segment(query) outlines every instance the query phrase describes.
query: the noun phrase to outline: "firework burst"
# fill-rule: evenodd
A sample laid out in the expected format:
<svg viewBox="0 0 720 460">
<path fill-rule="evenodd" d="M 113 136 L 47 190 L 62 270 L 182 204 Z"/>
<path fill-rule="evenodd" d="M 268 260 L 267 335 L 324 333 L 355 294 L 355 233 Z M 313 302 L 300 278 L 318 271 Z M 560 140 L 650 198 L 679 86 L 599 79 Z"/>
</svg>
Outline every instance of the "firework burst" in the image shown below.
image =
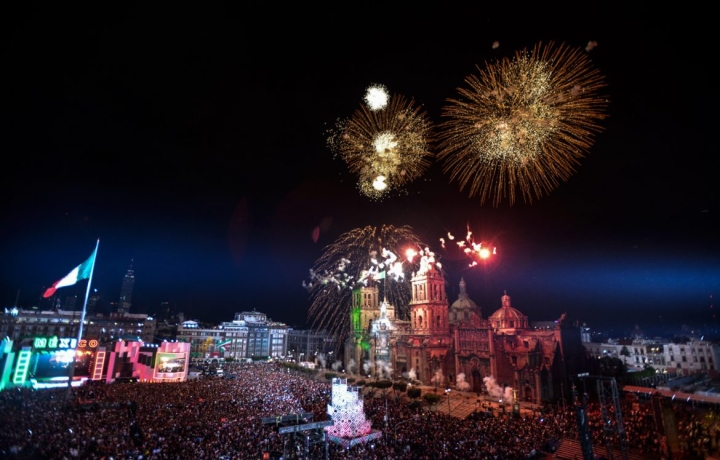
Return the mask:
<svg viewBox="0 0 720 460">
<path fill-rule="evenodd" d="M 446 238 L 440 238 L 441 248 L 448 250 L 448 246 L 455 246 L 470 260 L 468 267 L 472 268 L 486 262 L 491 258 L 497 254 L 496 247 L 491 244 L 484 242 L 476 242 L 472 231 L 468 225 L 464 240 L 457 239 L 452 233 L 448 232 Z"/>
<path fill-rule="evenodd" d="M 385 225 L 378 227 L 369 226 L 352 230 L 342 235 L 333 243 L 327 246 L 322 254 L 310 271 L 310 279 L 302 284 L 310 294 L 311 303 L 308 314 L 314 328 L 323 329 L 333 336 L 338 346 L 344 342 L 350 331 L 350 316 L 352 305 L 352 290 L 363 285 L 367 286 L 373 283 L 383 283 L 379 287 L 382 298 L 394 306 L 399 319 L 407 315 L 409 302 L 411 298 L 410 281 L 411 273 L 417 272 L 428 259 L 430 252 L 408 226 L 398 227 Z"/>
<path fill-rule="evenodd" d="M 444 173 L 449 173 L 451 181 L 458 181 L 462 190 L 469 186 L 470 197 L 479 195 L 482 204 L 491 197 L 495 206 L 507 199 L 512 206 L 518 190 L 528 204 L 555 189 L 559 183 L 568 179 L 594 142 L 594 136 L 603 130 L 599 122 L 606 117 L 607 100 L 598 94 L 606 85 L 601 74 L 591 66 L 590 60 L 582 50 L 551 43 L 547 46 L 538 43 L 531 51 L 518 51 L 513 58 L 505 58 L 482 69 L 478 67 L 479 74 L 468 76 L 465 80 L 469 88 L 458 88 L 460 99 L 449 99 L 443 110 L 444 121 L 440 124 L 438 159 L 442 161 Z"/>
<path fill-rule="evenodd" d="M 380 110 L 386 107 L 389 99 L 389 95 L 387 89 L 384 85 L 377 84 L 373 84 L 367 88 L 364 100 L 366 104 L 370 110 L 375 111 Z"/>
<path fill-rule="evenodd" d="M 358 176 L 358 188 L 365 195 L 373 199 L 380 199 L 392 190 L 400 189 L 418 178 L 427 170 L 433 157 L 429 147 L 430 123 L 425 112 L 412 101 L 394 94 L 382 109 L 374 109 L 367 105 L 361 105 L 349 119 L 339 121 L 334 129 L 329 132 L 328 144 L 333 154 L 343 159 L 347 164 L 350 171 Z"/>
</svg>

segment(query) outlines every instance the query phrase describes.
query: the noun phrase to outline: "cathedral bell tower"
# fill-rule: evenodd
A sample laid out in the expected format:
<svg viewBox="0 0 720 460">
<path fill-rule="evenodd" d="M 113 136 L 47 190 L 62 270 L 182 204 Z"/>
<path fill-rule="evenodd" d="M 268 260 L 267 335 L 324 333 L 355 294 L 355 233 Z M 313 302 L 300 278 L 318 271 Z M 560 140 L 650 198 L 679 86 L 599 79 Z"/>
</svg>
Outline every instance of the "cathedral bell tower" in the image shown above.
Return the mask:
<svg viewBox="0 0 720 460">
<path fill-rule="evenodd" d="M 345 351 L 345 361 L 347 366 L 353 370 L 359 371 L 362 367 L 363 363 L 371 360 L 372 352 L 370 343 L 371 329 L 374 321 L 380 317 L 380 310 L 379 291 L 377 286 L 373 284 L 370 286 L 362 286 L 354 289 L 352 293 L 352 305 L 350 315 L 351 334 L 346 342 Z"/>
<path fill-rule="evenodd" d="M 351 321 L 353 333 L 355 337 L 359 337 L 369 331 L 371 321 L 379 317 L 380 310 L 379 291 L 377 285 L 371 286 L 362 286 L 353 290 L 352 295 L 352 300 Z"/>
<path fill-rule="evenodd" d="M 453 371 L 451 366 L 453 359 L 452 352 L 452 338 L 450 334 L 449 317 L 449 306 L 445 289 L 445 279 L 442 273 L 436 267 L 434 258 L 430 255 L 423 257 L 418 271 L 414 273 L 411 281 L 410 322 L 410 332 L 405 342 L 404 351 L 407 358 L 407 363 L 415 373 L 417 379 L 428 384 L 433 383 L 437 386 L 445 384 L 448 375 Z"/>
<path fill-rule="evenodd" d="M 411 282 L 412 289 L 410 305 L 411 327 L 414 334 L 427 335 L 445 335 L 449 333 L 449 322 L 448 303 L 445 290 L 445 278 L 436 268 L 434 263 L 421 263 L 420 270 L 414 274 Z"/>
</svg>

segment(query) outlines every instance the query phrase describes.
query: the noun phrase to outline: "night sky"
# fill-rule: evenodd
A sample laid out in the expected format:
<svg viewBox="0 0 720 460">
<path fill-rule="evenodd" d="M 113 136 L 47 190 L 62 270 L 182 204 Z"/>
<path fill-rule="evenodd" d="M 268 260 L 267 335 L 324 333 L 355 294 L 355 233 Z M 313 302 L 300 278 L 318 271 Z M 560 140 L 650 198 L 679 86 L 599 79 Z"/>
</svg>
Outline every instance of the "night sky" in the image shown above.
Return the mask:
<svg viewBox="0 0 720 460">
<path fill-rule="evenodd" d="M 349 230 L 370 225 L 410 225 L 446 265 L 449 301 L 456 300 L 460 276 L 485 318 L 501 306 L 500 298 L 506 289 L 514 306 L 535 321 L 556 320 L 562 313 L 596 328 L 715 326 L 713 299 L 720 291 L 720 235 L 717 134 L 718 84 L 711 71 L 716 53 L 709 14 L 672 11 L 635 14 L 588 4 L 563 12 L 483 5 L 479 2 L 446 2 L 428 7 L 377 7 L 334 3 L 327 10 L 307 2 L 287 8 L 275 2 L 234 9 L 210 2 L 167 6 L 124 2 L 122 6 L 57 4 L 17 6 L 2 18 L 3 97 L 0 139 L 3 152 L 0 301 L 4 307 L 50 307 L 39 299 L 43 290 L 86 259 L 100 238 L 93 285 L 108 302 L 117 300 L 123 278 L 132 260 L 136 278 L 131 311 L 155 312 L 163 300 L 193 319 L 211 322 L 231 320 L 234 312 L 256 309 L 290 325 L 304 327 L 310 300 L 302 284 L 324 247 Z M 375 202 L 360 194 L 345 162 L 333 156 L 326 142 L 328 130 L 359 107 L 366 88 L 376 82 L 423 105 L 433 123 L 440 123 L 443 106 L 477 67 L 549 40 L 583 49 L 592 40 L 598 45 L 587 53 L 607 82 L 608 116 L 588 153 L 569 180 L 533 203 L 483 204 L 449 179 L 438 162 L 401 193 Z M 491 241 L 499 254 L 485 267 L 470 268 L 460 252 L 441 249 L 439 240 L 450 232 L 462 238 L 469 226 L 476 240 Z M 84 293 L 85 283 L 59 290 L 60 294 Z"/>
</svg>

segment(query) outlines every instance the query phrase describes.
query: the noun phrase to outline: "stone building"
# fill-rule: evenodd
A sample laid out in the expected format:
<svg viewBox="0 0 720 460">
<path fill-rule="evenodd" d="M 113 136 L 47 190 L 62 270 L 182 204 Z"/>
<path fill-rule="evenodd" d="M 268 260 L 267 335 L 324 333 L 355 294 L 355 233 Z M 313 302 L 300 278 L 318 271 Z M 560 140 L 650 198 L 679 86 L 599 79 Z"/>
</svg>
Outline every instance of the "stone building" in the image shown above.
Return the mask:
<svg viewBox="0 0 720 460">
<path fill-rule="evenodd" d="M 501 307 L 484 320 L 480 307 L 467 296 L 465 280 L 461 279 L 458 298 L 450 305 L 445 292 L 446 279 L 433 263 L 427 263 L 413 274 L 411 298 L 409 305 L 409 320 L 395 318 L 395 308 L 380 300 L 378 287 L 374 285 L 360 287 L 354 291 L 351 318 L 352 331 L 345 345 L 345 363 L 350 372 L 384 378 L 408 377 L 427 385 L 450 386 L 479 393 L 489 392 L 488 386 L 511 388 L 518 399 L 537 403 L 571 398 L 572 385 L 578 374 L 586 371 L 586 360 L 581 338 L 581 328 L 568 322 L 564 315 L 553 323 L 552 327 L 531 328 L 528 317 L 512 306 L 510 297 L 506 292 L 501 298 Z"/>
</svg>

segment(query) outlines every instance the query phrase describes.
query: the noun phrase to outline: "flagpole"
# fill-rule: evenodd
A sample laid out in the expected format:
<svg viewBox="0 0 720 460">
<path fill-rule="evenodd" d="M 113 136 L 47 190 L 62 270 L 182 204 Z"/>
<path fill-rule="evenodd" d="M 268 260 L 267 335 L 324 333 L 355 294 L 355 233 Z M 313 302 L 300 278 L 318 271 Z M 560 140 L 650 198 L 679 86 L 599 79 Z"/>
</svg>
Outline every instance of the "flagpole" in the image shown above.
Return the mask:
<svg viewBox="0 0 720 460">
<path fill-rule="evenodd" d="M 77 348 L 81 341 L 83 334 L 83 327 L 86 314 L 88 300 L 91 290 L 91 286 L 95 263 L 97 256 L 97 252 L 99 245 L 99 240 L 98 238 L 93 255 L 93 260 L 87 285 L 85 298 L 83 304 L 77 338 L 76 347 L 73 353 L 73 358 L 69 375 L 67 390 L 67 399 L 70 399 L 72 384 L 74 378 L 77 353 Z"/>
</svg>

